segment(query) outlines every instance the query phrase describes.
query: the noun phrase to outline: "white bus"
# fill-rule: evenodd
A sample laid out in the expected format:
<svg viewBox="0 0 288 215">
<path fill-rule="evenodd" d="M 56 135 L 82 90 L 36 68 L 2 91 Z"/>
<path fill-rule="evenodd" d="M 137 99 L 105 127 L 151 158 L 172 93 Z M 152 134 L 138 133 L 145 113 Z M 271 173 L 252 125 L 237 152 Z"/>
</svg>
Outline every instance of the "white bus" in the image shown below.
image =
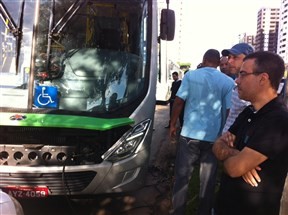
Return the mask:
<svg viewBox="0 0 288 215">
<path fill-rule="evenodd" d="M 1 176 L 0 189 L 18 198 L 38 198 L 59 195 L 82 195 L 128 191 L 138 188 L 143 184 L 148 165 L 156 99 L 158 26 L 157 22 L 157 1 L 153 0 L 44 0 L 22 1 L 1 0 L 0 5 L 1 20 L 0 25 L 1 36 L 13 36 L 13 53 L 5 53 L 8 49 L 1 49 L 2 65 L 0 69 L 0 167 Z M 162 22 L 160 38 L 168 40 L 172 38 L 169 23 Z M 165 18 L 169 16 L 169 10 L 164 10 Z M 1 44 L 4 48 L 8 44 Z"/>
<path fill-rule="evenodd" d="M 167 104 L 171 95 L 171 89 L 173 80 L 174 82 L 172 75 L 173 72 L 178 72 L 179 76 L 181 80 L 184 74 L 179 65 L 171 60 L 164 57 L 163 56 L 162 58 L 160 54 L 160 61 L 159 65 L 161 65 L 158 69 L 157 82 L 156 95 L 156 99 L 159 104 Z"/>
</svg>

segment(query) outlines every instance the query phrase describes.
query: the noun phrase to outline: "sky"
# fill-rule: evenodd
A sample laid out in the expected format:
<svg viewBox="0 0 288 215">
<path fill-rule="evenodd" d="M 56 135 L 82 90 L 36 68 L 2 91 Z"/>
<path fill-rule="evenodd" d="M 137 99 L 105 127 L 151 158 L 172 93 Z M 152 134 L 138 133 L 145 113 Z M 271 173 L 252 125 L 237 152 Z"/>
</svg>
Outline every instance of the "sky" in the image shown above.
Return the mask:
<svg viewBox="0 0 288 215">
<path fill-rule="evenodd" d="M 230 48 L 239 41 L 239 35 L 244 33 L 256 35 L 257 25 L 257 12 L 263 7 L 280 7 L 281 0 L 201 0 L 183 0 L 183 16 L 181 32 L 182 30 L 182 51 L 180 54 L 181 58 L 181 62 L 191 62 L 191 68 L 195 67 L 202 61 L 202 57 L 206 50 L 213 48 L 217 49 L 221 53 L 222 49 Z M 178 16 L 177 4 L 178 0 L 170 0 L 170 8 L 175 10 L 175 15 Z M 176 38 L 179 31 L 179 26 L 176 19 Z M 179 43 L 175 40 L 175 44 Z"/>
</svg>

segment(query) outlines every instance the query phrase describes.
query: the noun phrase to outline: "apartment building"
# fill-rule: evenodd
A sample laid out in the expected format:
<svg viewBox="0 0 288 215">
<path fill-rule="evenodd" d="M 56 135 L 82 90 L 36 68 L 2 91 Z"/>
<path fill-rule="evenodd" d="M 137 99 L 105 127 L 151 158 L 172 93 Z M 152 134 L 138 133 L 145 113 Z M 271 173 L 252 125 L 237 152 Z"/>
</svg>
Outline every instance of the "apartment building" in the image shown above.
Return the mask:
<svg viewBox="0 0 288 215">
<path fill-rule="evenodd" d="M 284 60 L 287 65 L 288 63 L 288 0 L 281 0 L 280 13 L 279 21 L 278 40 L 277 52 Z"/>
<path fill-rule="evenodd" d="M 280 8 L 262 8 L 258 11 L 257 22 L 257 30 L 256 37 L 255 50 L 258 51 L 270 51 L 276 53 L 277 53 L 277 49 L 278 31 L 279 26 Z"/>
</svg>

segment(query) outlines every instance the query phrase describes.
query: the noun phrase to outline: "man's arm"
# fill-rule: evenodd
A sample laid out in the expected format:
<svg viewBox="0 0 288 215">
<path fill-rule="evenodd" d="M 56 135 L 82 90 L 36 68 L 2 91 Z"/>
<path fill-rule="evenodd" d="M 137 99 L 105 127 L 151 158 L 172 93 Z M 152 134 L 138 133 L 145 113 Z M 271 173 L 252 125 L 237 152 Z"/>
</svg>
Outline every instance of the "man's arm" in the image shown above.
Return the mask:
<svg viewBox="0 0 288 215">
<path fill-rule="evenodd" d="M 233 156 L 227 157 L 224 161 L 224 167 L 228 175 L 232 177 L 239 177 L 244 175 L 248 173 L 248 172 L 256 169 L 257 171 L 258 166 L 266 160 L 268 159 L 266 156 L 248 147 L 244 147 L 244 149 L 242 150 L 237 154 Z"/>
<path fill-rule="evenodd" d="M 239 152 L 239 150 L 235 149 L 234 146 L 235 135 L 229 132 L 225 132 L 224 134 L 217 139 L 212 148 L 213 152 L 218 160 L 223 161 L 229 158 L 229 157 L 237 155 Z"/>
<path fill-rule="evenodd" d="M 238 177 L 242 176 L 244 181 L 252 186 L 257 186 L 261 179 L 256 171 L 260 171 L 262 169 L 258 165 L 265 161 L 267 158 L 266 156 L 250 148 L 245 147 L 241 152 L 233 148 L 233 144 L 236 136 L 229 132 L 226 132 L 219 138 L 215 141 L 213 148 L 213 152 L 217 158 L 222 161 L 224 165 L 224 169 L 229 176 L 234 177 Z"/>
<path fill-rule="evenodd" d="M 176 96 L 176 98 L 175 98 L 172 110 L 172 115 L 170 121 L 171 119 L 170 124 L 170 137 L 175 137 L 176 135 L 176 127 L 177 119 L 178 119 L 181 112 L 184 106 L 184 100 L 183 100 L 180 98 Z"/>
</svg>

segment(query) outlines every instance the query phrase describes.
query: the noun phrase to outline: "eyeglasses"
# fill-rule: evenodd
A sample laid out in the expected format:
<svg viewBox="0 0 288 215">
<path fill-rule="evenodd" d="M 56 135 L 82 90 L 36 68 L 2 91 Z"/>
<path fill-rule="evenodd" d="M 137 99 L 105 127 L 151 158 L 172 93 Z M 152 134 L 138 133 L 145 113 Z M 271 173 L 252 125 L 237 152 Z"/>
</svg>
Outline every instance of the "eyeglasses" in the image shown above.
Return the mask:
<svg viewBox="0 0 288 215">
<path fill-rule="evenodd" d="M 238 73 L 239 77 L 244 77 L 250 75 L 257 75 L 263 73 L 261 72 L 255 72 L 249 73 L 245 71 L 241 71 Z"/>
</svg>

